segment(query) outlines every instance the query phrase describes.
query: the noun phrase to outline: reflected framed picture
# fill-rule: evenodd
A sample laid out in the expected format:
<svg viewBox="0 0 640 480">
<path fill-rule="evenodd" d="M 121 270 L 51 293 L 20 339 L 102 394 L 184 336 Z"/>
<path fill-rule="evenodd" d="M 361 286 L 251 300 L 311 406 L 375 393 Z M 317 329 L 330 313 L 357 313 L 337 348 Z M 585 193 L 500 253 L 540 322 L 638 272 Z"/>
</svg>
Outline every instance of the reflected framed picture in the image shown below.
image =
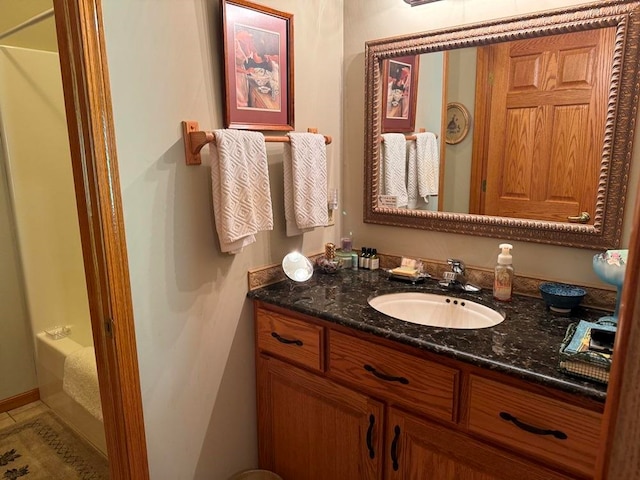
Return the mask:
<svg viewBox="0 0 640 480">
<path fill-rule="evenodd" d="M 293 64 L 293 15 L 242 0 L 221 0 L 222 21 L 225 107 L 224 120 L 226 128 L 253 130 L 270 130 L 289 131 L 294 129 L 293 88 L 294 83 Z"/>
<path fill-rule="evenodd" d="M 470 116 L 468 110 L 463 104 L 456 102 L 451 102 L 447 104 L 445 138 L 447 144 L 457 144 L 463 141 L 469 132 Z"/>
<path fill-rule="evenodd" d="M 382 93 L 382 133 L 399 132 L 413 132 L 415 128 L 419 56 L 405 56 L 382 60 L 382 77 L 385 81 Z"/>
</svg>

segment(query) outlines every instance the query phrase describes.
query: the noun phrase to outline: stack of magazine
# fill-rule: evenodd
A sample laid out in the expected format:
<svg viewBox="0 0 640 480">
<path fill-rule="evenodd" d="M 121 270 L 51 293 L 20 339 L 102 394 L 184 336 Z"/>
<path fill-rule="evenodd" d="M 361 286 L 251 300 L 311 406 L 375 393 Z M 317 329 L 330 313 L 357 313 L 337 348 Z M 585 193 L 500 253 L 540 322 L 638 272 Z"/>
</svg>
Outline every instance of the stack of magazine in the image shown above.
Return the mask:
<svg viewBox="0 0 640 480">
<path fill-rule="evenodd" d="M 571 324 L 568 328 L 560 349 L 560 361 L 559 366 L 560 370 L 573 375 L 607 384 L 609 380 L 609 374 L 611 363 L 611 354 L 593 351 L 589 349 L 591 329 L 595 328 L 607 330 L 615 332 L 617 326 L 613 325 L 607 325 L 580 320 L 577 324 Z"/>
</svg>

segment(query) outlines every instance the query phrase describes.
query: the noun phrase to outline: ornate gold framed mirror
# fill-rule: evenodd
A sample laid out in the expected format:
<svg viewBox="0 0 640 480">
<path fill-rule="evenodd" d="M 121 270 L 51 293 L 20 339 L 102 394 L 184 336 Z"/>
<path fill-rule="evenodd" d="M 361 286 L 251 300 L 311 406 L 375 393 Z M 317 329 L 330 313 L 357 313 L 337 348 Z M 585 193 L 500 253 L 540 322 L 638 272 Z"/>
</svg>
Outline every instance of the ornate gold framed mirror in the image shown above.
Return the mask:
<svg viewBox="0 0 640 480">
<path fill-rule="evenodd" d="M 594 249 L 615 248 L 620 244 L 639 94 L 640 1 L 604 1 L 517 17 L 366 42 L 365 222 Z M 469 111 L 471 129 L 463 140 L 440 149 L 440 188 L 437 200 L 428 208 L 390 208 L 381 173 L 383 158 L 381 143 L 381 97 L 386 87 L 381 68 L 382 60 L 420 54 L 420 65 L 434 65 L 433 57 L 442 65 L 442 93 L 420 83 L 417 112 L 427 104 L 444 106 L 444 113 L 436 112 L 433 130 L 443 143 L 446 138 L 446 104 L 461 100 L 450 85 L 456 63 L 472 66 L 474 83 L 465 106 Z M 465 144 L 470 153 L 467 161 L 458 157 Z M 464 73 L 453 78 L 459 83 Z M 418 118 L 416 128 L 424 126 Z M 465 161 L 465 173 L 459 173 Z"/>
</svg>

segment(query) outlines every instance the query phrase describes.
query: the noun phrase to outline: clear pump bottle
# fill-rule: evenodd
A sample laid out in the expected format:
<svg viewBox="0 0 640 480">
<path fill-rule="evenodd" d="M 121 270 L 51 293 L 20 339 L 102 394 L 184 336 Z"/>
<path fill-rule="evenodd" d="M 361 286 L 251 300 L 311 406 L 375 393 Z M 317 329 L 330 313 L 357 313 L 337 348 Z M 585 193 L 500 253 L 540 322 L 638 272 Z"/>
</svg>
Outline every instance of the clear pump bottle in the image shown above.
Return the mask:
<svg viewBox="0 0 640 480">
<path fill-rule="evenodd" d="M 512 290 L 514 274 L 514 269 L 512 265 L 512 256 L 510 252 L 514 247 L 510 244 L 505 243 L 499 245 L 501 252 L 498 256 L 497 264 L 495 268 L 495 273 L 493 293 L 494 299 L 501 301 L 511 301 L 512 295 Z"/>
</svg>

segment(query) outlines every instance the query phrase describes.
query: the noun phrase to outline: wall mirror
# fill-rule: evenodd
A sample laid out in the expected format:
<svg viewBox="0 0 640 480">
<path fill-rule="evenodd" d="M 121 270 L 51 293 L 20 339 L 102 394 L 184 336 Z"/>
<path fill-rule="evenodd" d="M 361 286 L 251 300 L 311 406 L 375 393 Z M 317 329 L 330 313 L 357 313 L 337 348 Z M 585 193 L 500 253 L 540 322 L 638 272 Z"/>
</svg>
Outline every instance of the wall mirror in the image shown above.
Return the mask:
<svg viewBox="0 0 640 480">
<path fill-rule="evenodd" d="M 477 24 L 369 41 L 366 46 L 365 222 L 595 249 L 619 247 L 620 242 L 639 92 L 640 1 L 611 0 Z M 382 101 L 394 79 L 385 77 L 385 62 L 419 56 L 415 129 L 421 127 L 438 134 L 439 172 L 439 191 L 421 204 L 399 208 L 388 196 L 381 173 L 387 159 L 381 142 L 386 113 Z"/>
</svg>

